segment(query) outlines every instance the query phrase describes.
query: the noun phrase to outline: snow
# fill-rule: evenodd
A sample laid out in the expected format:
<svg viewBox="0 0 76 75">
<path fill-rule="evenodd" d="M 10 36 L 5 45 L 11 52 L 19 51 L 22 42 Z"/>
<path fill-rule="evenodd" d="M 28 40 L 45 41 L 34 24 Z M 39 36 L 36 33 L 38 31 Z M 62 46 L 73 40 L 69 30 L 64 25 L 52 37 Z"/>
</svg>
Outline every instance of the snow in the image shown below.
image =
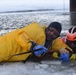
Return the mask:
<svg viewBox="0 0 76 75">
<path fill-rule="evenodd" d="M 53 61 L 49 60 L 51 61 L 41 61 L 41 63 L 34 62 L 30 61 L 25 62 L 27 63 L 19 62 L 9 62 L 1 63 L 0 66 L 0 75 L 53 75 L 51 74 L 56 75 L 76 75 L 75 73 L 76 73 L 75 71 L 76 69 L 73 68 L 76 68 L 76 67 L 72 68 L 74 67 L 69 67 L 63 66 L 61 65 L 61 61 L 57 60 L 51 60 Z"/>
<path fill-rule="evenodd" d="M 24 64 L 25 63 L 19 62 L 15 62 L 17 63 L 6 63 L 2 65 L 1 63 L 0 68 L 0 75 L 40 75 L 44 74 L 47 75 L 47 74 L 48 73 L 48 75 L 50 75 L 50 73 L 49 73 L 45 71 L 44 70 L 46 67 L 47 69 L 47 65 L 43 65 L 41 66 L 37 63 L 28 62 Z M 43 69 L 43 68 L 44 68 L 44 69 Z"/>
</svg>

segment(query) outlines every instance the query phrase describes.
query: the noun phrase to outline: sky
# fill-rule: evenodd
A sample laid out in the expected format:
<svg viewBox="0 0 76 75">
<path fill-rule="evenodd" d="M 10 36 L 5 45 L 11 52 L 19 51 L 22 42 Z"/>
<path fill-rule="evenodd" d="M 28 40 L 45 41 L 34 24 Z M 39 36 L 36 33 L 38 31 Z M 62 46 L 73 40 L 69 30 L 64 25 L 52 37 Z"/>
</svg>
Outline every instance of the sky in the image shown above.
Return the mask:
<svg viewBox="0 0 76 75">
<path fill-rule="evenodd" d="M 36 9 L 43 9 L 54 8 L 57 9 L 55 8 L 59 9 L 62 8 L 62 10 L 65 6 L 65 8 L 69 8 L 69 0 L 0 0 L 0 11 L 14 10 L 23 10 Z"/>
</svg>

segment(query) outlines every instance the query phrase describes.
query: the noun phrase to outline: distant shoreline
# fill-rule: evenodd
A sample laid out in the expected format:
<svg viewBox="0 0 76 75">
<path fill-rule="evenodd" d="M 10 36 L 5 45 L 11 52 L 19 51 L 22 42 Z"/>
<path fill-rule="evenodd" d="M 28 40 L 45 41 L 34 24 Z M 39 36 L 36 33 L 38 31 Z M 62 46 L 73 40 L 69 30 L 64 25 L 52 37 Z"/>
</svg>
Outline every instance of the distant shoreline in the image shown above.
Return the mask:
<svg viewBox="0 0 76 75">
<path fill-rule="evenodd" d="M 54 9 L 38 9 L 34 10 L 22 10 L 12 11 L 8 11 L 0 12 L 1 13 L 8 13 L 19 12 L 29 12 L 40 11 L 54 11 Z"/>
<path fill-rule="evenodd" d="M 44 11 L 48 11 L 57 12 L 61 11 L 59 12 L 65 12 L 70 13 L 67 11 L 65 11 L 61 9 L 37 9 L 35 10 L 23 10 L 11 11 L 6 11 L 0 12 L 1 13 L 12 13 L 25 12 L 31 12 Z"/>
</svg>

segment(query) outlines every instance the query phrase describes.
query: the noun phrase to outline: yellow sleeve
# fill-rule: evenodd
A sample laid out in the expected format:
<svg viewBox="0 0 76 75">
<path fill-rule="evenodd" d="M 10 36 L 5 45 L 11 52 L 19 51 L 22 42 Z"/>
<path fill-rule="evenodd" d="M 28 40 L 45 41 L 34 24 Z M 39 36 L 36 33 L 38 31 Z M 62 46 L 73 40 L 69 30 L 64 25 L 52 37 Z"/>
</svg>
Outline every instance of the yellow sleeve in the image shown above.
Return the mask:
<svg viewBox="0 0 76 75">
<path fill-rule="evenodd" d="M 46 37 L 45 35 L 45 31 L 44 30 L 37 22 L 34 22 L 30 24 L 23 28 L 21 29 L 25 32 L 27 32 L 25 33 L 29 35 L 28 36 L 38 44 L 43 45 Z"/>
<path fill-rule="evenodd" d="M 63 48 L 63 49 L 67 48 L 72 51 L 73 50 L 60 39 L 58 37 L 57 39 L 53 41 L 52 45 L 51 49 L 52 47 L 52 50 L 57 50 L 55 51 L 59 50 L 58 51 Z"/>
</svg>

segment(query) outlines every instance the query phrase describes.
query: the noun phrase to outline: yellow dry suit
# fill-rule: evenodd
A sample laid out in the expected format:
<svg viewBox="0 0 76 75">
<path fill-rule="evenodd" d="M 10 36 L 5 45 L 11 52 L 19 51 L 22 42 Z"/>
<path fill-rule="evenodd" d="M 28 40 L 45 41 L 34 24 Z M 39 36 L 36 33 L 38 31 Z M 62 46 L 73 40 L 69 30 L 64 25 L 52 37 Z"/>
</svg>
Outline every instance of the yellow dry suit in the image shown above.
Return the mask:
<svg viewBox="0 0 76 75">
<path fill-rule="evenodd" d="M 52 46 L 51 45 L 50 50 L 54 50 L 53 54 L 51 55 L 55 58 L 59 58 L 60 50 L 63 50 L 62 53 L 66 51 L 65 50 L 69 52 L 69 54 L 73 52 L 71 48 L 66 44 L 59 38 L 57 38 L 57 39 L 53 41 Z"/>
<path fill-rule="evenodd" d="M 38 23 L 34 22 L 35 23 L 32 23 L 28 25 L 23 28 L 19 29 L 17 29 L 2 36 L 0 36 L 0 61 L 19 61 L 27 59 L 27 58 L 31 53 L 21 55 L 10 57 L 10 56 L 14 54 L 18 54 L 24 52 L 28 52 L 30 50 L 31 44 L 32 43 L 27 43 L 31 40 L 37 43 L 38 44 L 43 45 L 45 40 L 45 34 L 44 30 Z"/>
<path fill-rule="evenodd" d="M 31 40 L 35 42 L 40 45 L 43 45 L 45 41 L 46 38 L 45 33 L 45 29 L 41 27 L 38 23 L 34 22 L 35 23 L 32 23 L 28 25 L 23 28 L 19 29 L 17 29 L 2 36 L 0 36 L 0 62 L 3 61 L 19 61 L 26 60 L 27 59 L 30 54 L 31 56 L 31 53 L 24 54 L 16 56 L 9 57 L 12 55 L 17 54 L 24 52 L 26 52 L 30 51 L 31 43 L 27 43 Z M 60 40 L 58 37 L 57 39 L 53 41 L 52 46 L 50 48 L 54 50 L 58 50 L 62 48 L 66 48 L 67 46 L 61 41 Z"/>
</svg>

